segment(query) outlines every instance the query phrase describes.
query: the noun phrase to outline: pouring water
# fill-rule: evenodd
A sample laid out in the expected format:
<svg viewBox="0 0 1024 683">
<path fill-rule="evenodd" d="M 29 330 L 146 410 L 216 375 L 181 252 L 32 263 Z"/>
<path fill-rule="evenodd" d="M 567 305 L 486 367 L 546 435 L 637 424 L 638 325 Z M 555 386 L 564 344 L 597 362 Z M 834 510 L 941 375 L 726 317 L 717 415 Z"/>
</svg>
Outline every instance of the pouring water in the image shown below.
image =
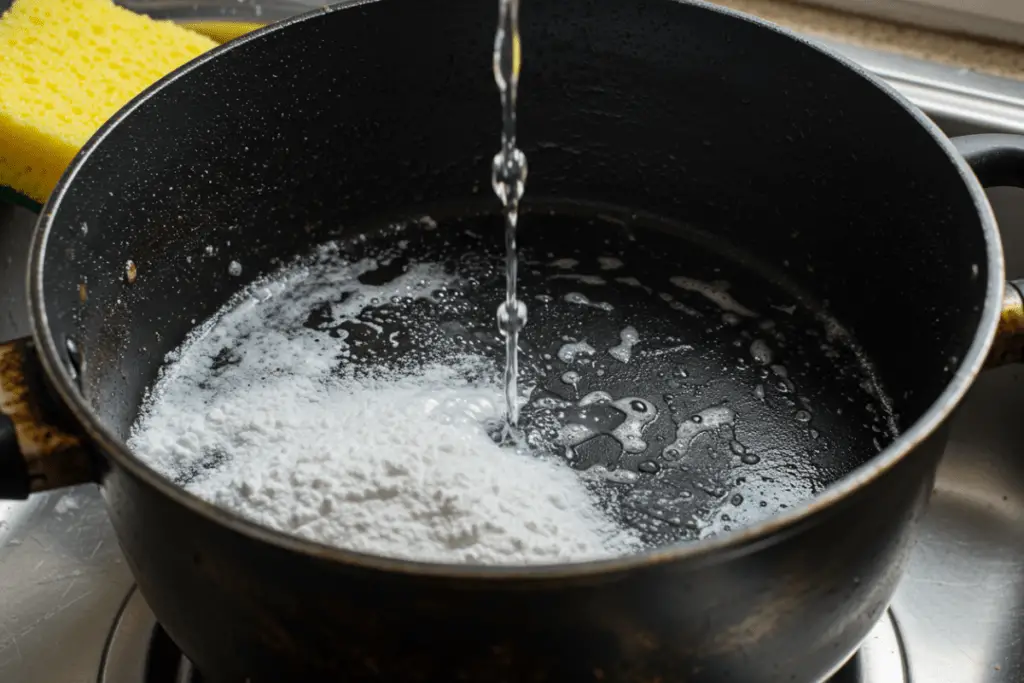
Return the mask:
<svg viewBox="0 0 1024 683">
<path fill-rule="evenodd" d="M 505 228 L 506 266 L 506 298 L 497 311 L 498 327 L 506 340 L 506 363 L 504 377 L 504 389 L 506 404 L 506 429 L 510 432 L 516 429 L 519 415 L 517 378 L 518 374 L 518 335 L 527 318 L 527 309 L 524 303 L 517 299 L 517 256 L 516 233 L 520 200 L 524 192 L 527 175 L 527 163 L 525 155 L 516 146 L 516 104 L 521 52 L 518 21 L 519 0 L 500 0 L 499 19 L 494 44 L 493 69 L 502 104 L 502 144 L 492 163 L 492 186 L 503 207 Z"/>
</svg>

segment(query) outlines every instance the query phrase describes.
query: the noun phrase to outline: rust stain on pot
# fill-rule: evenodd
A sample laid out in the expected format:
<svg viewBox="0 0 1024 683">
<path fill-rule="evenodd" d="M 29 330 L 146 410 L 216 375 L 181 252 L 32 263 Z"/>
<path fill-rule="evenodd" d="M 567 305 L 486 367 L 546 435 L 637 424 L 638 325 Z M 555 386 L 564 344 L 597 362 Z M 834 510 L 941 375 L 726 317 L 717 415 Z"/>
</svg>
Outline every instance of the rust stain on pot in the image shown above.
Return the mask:
<svg viewBox="0 0 1024 683">
<path fill-rule="evenodd" d="M 42 371 L 38 364 L 31 342 L 26 339 L 0 345 L 0 410 L 13 423 L 20 453 L 25 462 L 29 478 L 29 491 L 35 492 L 93 481 L 93 464 L 81 438 L 59 426 L 42 381 Z"/>
<path fill-rule="evenodd" d="M 1018 283 L 1007 283 L 1004 294 L 1002 311 L 997 329 L 996 336 L 986 362 L 986 367 L 995 367 L 1024 360 L 1024 299 L 1018 287 Z"/>
</svg>

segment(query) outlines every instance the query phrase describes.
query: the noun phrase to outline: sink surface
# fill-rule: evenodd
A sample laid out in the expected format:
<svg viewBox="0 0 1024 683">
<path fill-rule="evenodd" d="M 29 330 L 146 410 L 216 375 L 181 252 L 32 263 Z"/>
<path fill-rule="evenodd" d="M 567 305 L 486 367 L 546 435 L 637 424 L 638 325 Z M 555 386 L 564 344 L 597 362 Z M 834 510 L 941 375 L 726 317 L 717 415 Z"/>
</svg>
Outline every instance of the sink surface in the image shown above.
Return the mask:
<svg viewBox="0 0 1024 683">
<path fill-rule="evenodd" d="M 908 572 L 898 592 L 893 607 L 909 660 L 910 680 L 931 683 L 1016 683 L 1024 680 L 1024 420 L 1020 420 L 1019 406 L 1024 405 L 1024 367 L 1010 366 L 982 373 L 954 418 L 952 436 L 938 474 L 935 490 Z M 1007 254 L 1008 276 L 1024 277 L 1024 190 L 998 188 L 989 193 L 999 221 Z M 954 121 L 943 121 L 944 129 L 955 134 L 981 131 Z"/>
</svg>

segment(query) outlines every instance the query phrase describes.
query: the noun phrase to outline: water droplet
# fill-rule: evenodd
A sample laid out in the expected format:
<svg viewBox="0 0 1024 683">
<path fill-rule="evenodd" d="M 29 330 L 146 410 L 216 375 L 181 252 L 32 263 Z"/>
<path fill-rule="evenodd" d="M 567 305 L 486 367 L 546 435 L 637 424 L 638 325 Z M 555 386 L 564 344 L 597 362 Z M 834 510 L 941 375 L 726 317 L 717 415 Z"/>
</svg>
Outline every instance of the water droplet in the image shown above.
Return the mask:
<svg viewBox="0 0 1024 683">
<path fill-rule="evenodd" d="M 631 357 L 633 347 L 639 342 L 640 338 L 636 329 L 631 326 L 626 326 L 620 333 L 620 344 L 611 347 L 608 352 L 615 359 L 623 363 L 628 363 Z"/>
<path fill-rule="evenodd" d="M 579 265 L 579 261 L 572 258 L 562 258 L 551 261 L 549 265 L 556 268 L 567 270 L 571 270 Z"/>
<path fill-rule="evenodd" d="M 612 399 L 611 395 L 604 391 L 594 391 L 582 397 L 578 403 L 580 407 L 589 405 L 598 404 L 611 403 L 613 399 Z"/>
<path fill-rule="evenodd" d="M 613 257 L 602 256 L 597 259 L 602 270 L 614 270 L 622 268 L 624 264 L 619 258 Z"/>
<path fill-rule="evenodd" d="M 654 474 L 660 470 L 660 466 L 656 462 L 648 460 L 649 461 L 643 461 L 638 464 L 638 470 L 643 473 Z"/>
<path fill-rule="evenodd" d="M 492 188 L 503 205 L 517 204 L 523 195 L 528 174 L 527 160 L 524 153 L 517 148 L 509 151 L 504 149 L 494 156 L 492 163 Z"/>
<path fill-rule="evenodd" d="M 572 363 L 578 358 L 582 356 L 591 356 L 595 354 L 596 350 L 584 340 L 577 342 L 564 344 L 557 352 L 558 359 L 567 364 Z"/>
<path fill-rule="evenodd" d="M 551 279 L 571 280 L 594 286 L 602 286 L 607 284 L 607 282 L 603 277 L 596 275 L 582 274 L 575 273 L 571 274 L 558 274 L 550 276 Z"/>
<path fill-rule="evenodd" d="M 755 362 L 763 366 L 768 365 L 773 361 L 773 352 L 766 342 L 760 339 L 756 339 L 750 345 L 750 353 Z"/>
<path fill-rule="evenodd" d="M 507 336 L 508 332 L 512 330 L 519 331 L 526 325 L 528 312 L 525 303 L 519 300 L 515 300 L 510 307 L 509 302 L 504 302 L 498 307 L 497 314 L 498 328 L 502 336 Z"/>
<path fill-rule="evenodd" d="M 705 432 L 718 430 L 733 423 L 735 414 L 732 410 L 724 406 L 712 406 L 692 416 L 690 420 L 681 422 L 677 427 L 676 434 L 676 440 L 663 451 L 666 458 L 675 458 L 689 450 L 690 445 L 697 436 Z M 670 455 L 670 451 L 680 454 L 674 456 Z"/>
<path fill-rule="evenodd" d="M 611 311 L 615 308 L 612 304 L 605 302 L 600 302 L 592 301 L 584 294 L 577 292 L 571 292 L 562 297 L 566 302 L 595 308 L 606 311 Z"/>
</svg>

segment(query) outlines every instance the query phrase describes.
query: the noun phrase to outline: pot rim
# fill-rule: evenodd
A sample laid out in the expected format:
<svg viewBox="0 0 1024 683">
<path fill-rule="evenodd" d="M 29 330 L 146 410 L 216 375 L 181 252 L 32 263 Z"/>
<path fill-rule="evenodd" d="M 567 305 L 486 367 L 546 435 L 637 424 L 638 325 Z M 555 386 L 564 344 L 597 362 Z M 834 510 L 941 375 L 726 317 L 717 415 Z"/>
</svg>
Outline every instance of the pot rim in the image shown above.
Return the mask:
<svg viewBox="0 0 1024 683">
<path fill-rule="evenodd" d="M 140 460 L 93 412 L 78 389 L 51 334 L 43 288 L 46 247 L 64 196 L 89 158 L 111 132 L 138 107 L 173 82 L 235 48 L 318 16 L 381 0 L 347 0 L 267 26 L 210 51 L 158 81 L 118 111 L 80 150 L 44 206 L 33 237 L 28 276 L 30 320 L 41 363 L 53 388 L 106 458 L 172 501 L 232 531 L 287 551 L 372 570 L 439 578 L 487 580 L 507 579 L 532 580 L 584 578 L 673 562 L 703 563 L 750 550 L 755 546 L 774 543 L 851 496 L 887 472 L 936 431 L 962 399 L 985 363 L 1000 317 L 1005 284 L 1004 257 L 996 220 L 984 190 L 971 169 L 939 127 L 893 88 L 844 56 L 763 19 L 699 0 L 673 0 L 751 24 L 797 42 L 838 62 L 890 96 L 933 138 L 956 167 L 976 207 L 986 243 L 987 275 L 985 299 L 976 333 L 961 364 L 941 394 L 917 421 L 876 456 L 804 503 L 762 522 L 699 541 L 679 543 L 625 556 L 574 563 L 543 565 L 474 565 L 434 563 L 377 556 L 338 548 L 266 528 L 202 499 L 167 480 Z"/>
</svg>

